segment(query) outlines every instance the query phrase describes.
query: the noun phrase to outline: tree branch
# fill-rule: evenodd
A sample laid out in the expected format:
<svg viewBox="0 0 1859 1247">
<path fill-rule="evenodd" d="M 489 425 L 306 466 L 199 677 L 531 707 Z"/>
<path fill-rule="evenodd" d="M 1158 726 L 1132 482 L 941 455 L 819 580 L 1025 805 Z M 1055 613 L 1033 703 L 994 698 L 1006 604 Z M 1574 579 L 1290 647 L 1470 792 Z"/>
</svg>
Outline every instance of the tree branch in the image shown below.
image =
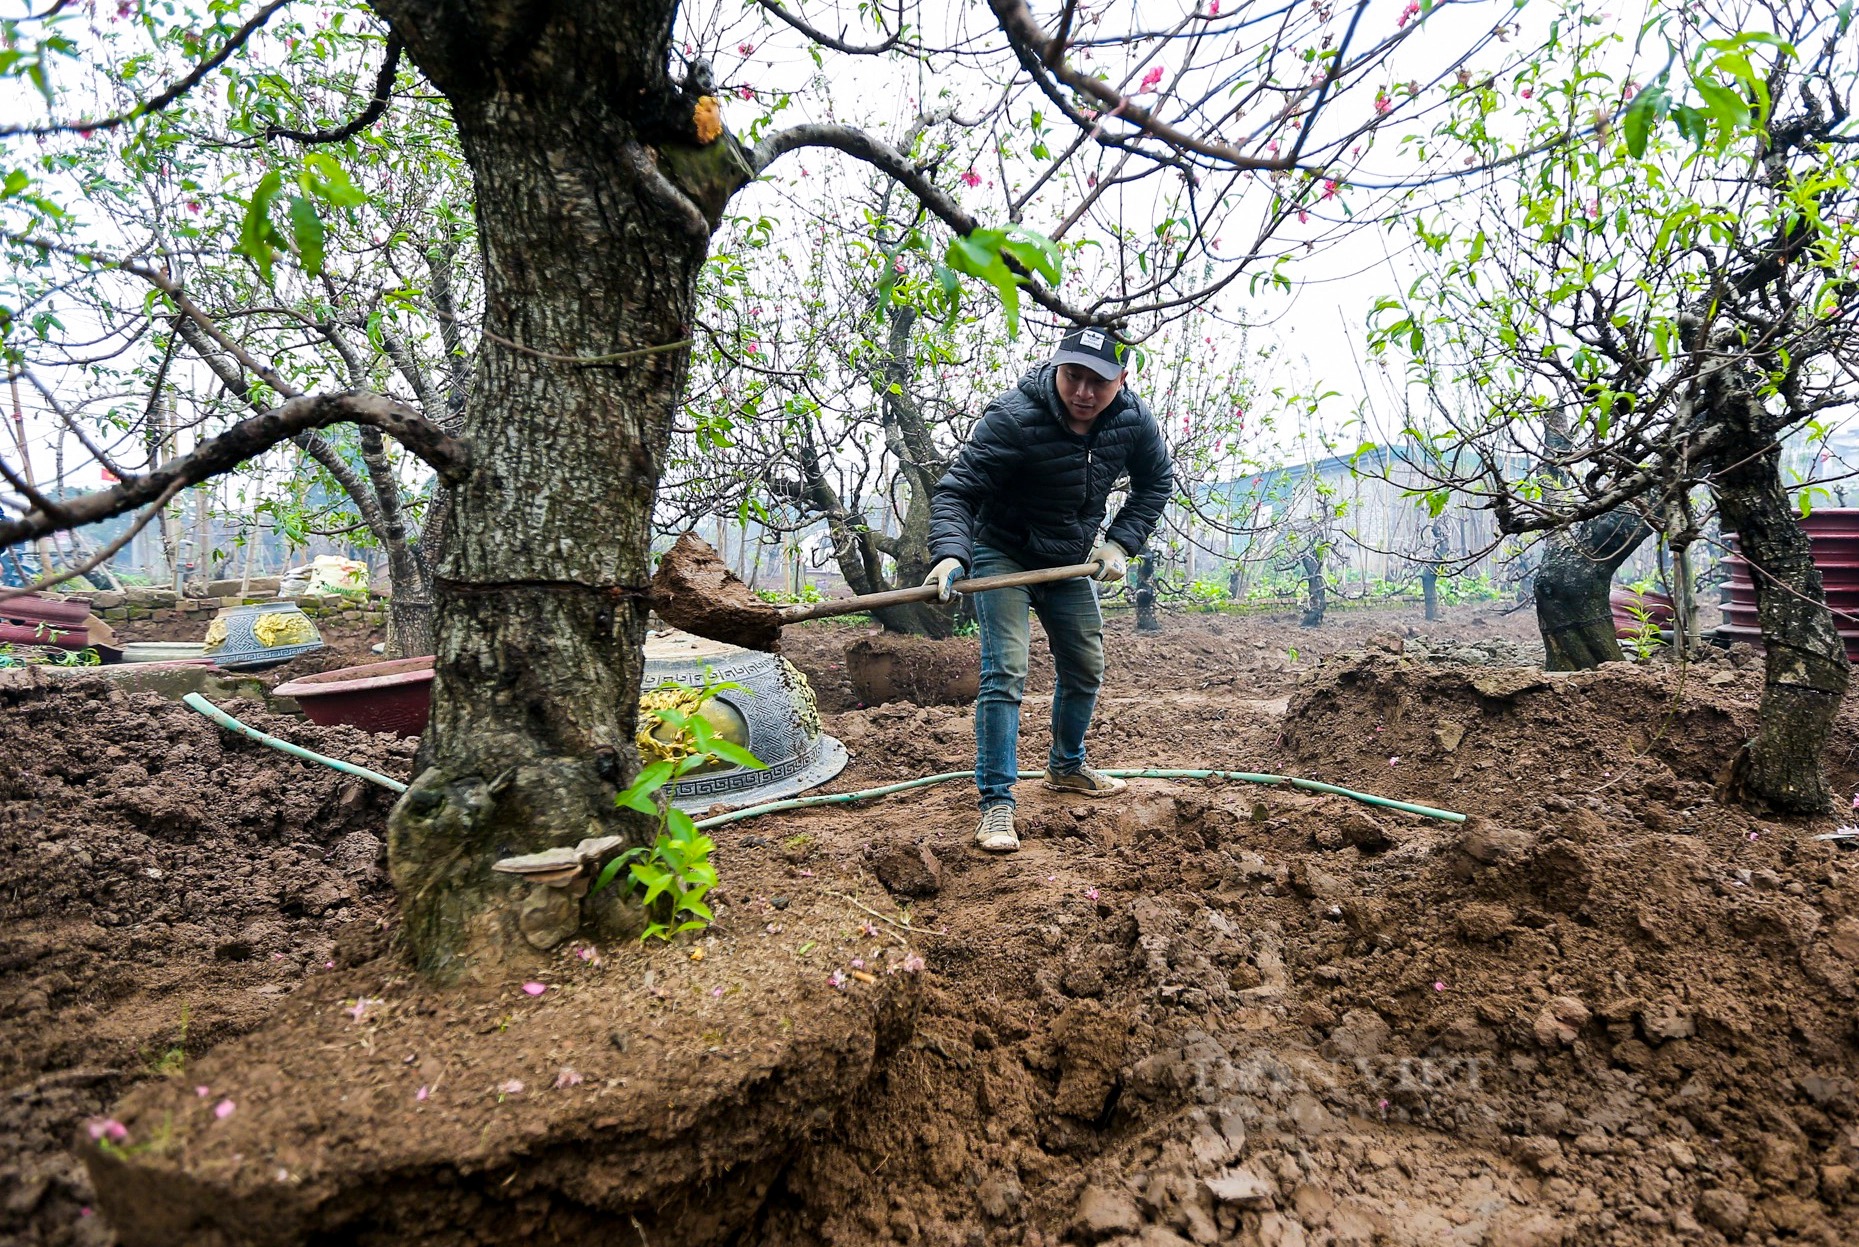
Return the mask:
<svg viewBox="0 0 1859 1247">
<path fill-rule="evenodd" d="M 387 521 L 376 499 L 358 475 L 327 440 L 312 429 L 294 434 L 290 440 L 320 465 L 356 505 L 364 524 L 385 541 Z M 266 410 L 258 401 L 238 367 L 225 356 L 212 349 L 213 343 L 197 321 L 185 317 L 177 320 L 177 332 L 221 381 L 228 391 L 244 402 L 255 414 L 262 415 Z"/>
<path fill-rule="evenodd" d="M 758 177 L 778 156 L 803 147 L 823 147 L 836 150 L 873 166 L 905 187 L 934 215 L 957 233 L 966 236 L 981 228 L 981 224 L 899 150 L 862 130 L 838 124 L 810 122 L 778 131 L 762 139 L 750 153 L 751 163 Z M 1021 289 L 1034 301 L 1060 317 L 1080 325 L 1112 325 L 1116 318 L 1094 315 L 1070 305 L 1033 277 L 1008 254 L 1001 258 L 1022 280 Z"/>
<path fill-rule="evenodd" d="M 87 132 L 115 128 L 167 107 L 197 85 L 242 46 L 277 12 L 292 0 L 274 0 L 237 30 L 213 56 L 198 65 L 187 75 L 156 96 L 125 113 L 92 121 L 57 122 L 36 126 L 0 127 L 0 138 L 20 135 L 39 136 L 73 132 Z"/>
<path fill-rule="evenodd" d="M 123 533 L 100 549 L 80 565 L 46 577 L 27 587 L 0 591 L 0 601 L 39 592 L 80 577 L 104 564 L 134 539 L 183 487 L 183 482 L 177 480 L 169 485 L 138 517 Z"/>
<path fill-rule="evenodd" d="M 361 114 L 349 122 L 335 129 L 304 132 L 269 124 L 263 133 L 266 139 L 288 138 L 306 145 L 328 144 L 343 141 L 366 129 L 382 116 L 390 100 L 404 46 L 397 34 L 390 34 L 386 44 L 385 57 L 368 104 Z"/>
<path fill-rule="evenodd" d="M 463 479 L 470 467 L 469 447 L 403 405 L 369 392 L 347 392 L 299 396 L 234 426 L 184 455 L 113 487 L 61 502 L 54 516 L 36 508 L 17 519 L 0 523 L 0 547 L 52 532 L 105 520 L 160 498 L 172 488 L 184 488 L 208 480 L 301 433 L 343 422 L 376 426 L 427 462 L 444 479 L 453 484 Z"/>
<path fill-rule="evenodd" d="M 889 51 L 899 45 L 904 27 L 900 8 L 896 31 L 883 43 L 875 45 L 854 45 L 826 34 L 772 0 L 756 0 L 760 7 L 814 42 L 833 50 L 852 55 L 878 55 Z M 873 12 L 881 11 L 874 5 Z"/>
<path fill-rule="evenodd" d="M 1074 69 L 1065 62 L 1056 40 L 1046 36 L 1021 0 L 989 0 L 1002 32 L 1017 49 L 1035 57 L 1057 80 L 1114 111 L 1115 115 L 1170 146 L 1218 160 L 1236 168 L 1262 170 L 1289 170 L 1295 167 L 1294 157 L 1270 158 L 1250 156 L 1227 143 L 1198 139 L 1175 128 L 1101 80 Z M 1306 129 L 1315 122 L 1314 112 L 1304 120 Z"/>
</svg>

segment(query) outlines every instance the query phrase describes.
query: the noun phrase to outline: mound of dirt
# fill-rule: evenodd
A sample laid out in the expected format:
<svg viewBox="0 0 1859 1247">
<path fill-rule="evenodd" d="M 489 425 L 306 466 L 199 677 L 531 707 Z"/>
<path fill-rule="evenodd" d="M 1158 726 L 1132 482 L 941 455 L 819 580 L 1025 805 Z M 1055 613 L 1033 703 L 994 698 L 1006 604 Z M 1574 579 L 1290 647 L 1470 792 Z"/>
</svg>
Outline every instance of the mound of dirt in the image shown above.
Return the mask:
<svg viewBox="0 0 1859 1247">
<path fill-rule="evenodd" d="M 906 701 L 919 706 L 972 704 L 978 694 L 980 677 L 980 641 L 972 638 L 931 639 L 883 633 L 857 639 L 845 648 L 846 672 L 854 694 L 862 704 L 873 706 L 895 701 Z"/>
<path fill-rule="evenodd" d="M 697 943 L 565 947 L 524 981 L 496 988 L 428 989 L 392 961 L 306 984 L 260 1031 L 222 1046 L 178 1079 L 146 1083 L 113 1111 L 121 1137 L 85 1149 L 101 1206 L 129 1242 L 153 1244 L 341 1242 L 366 1247 L 639 1241 L 662 1247 L 721 1247 L 754 1220 L 772 1182 L 806 1136 L 831 1124 L 838 1108 L 910 1034 L 922 963 L 899 926 L 881 892 L 859 866 L 800 872 L 777 850 L 727 851 L 718 863 L 729 889 L 709 894 L 721 920 Z"/>
<path fill-rule="evenodd" d="M 298 982 L 342 960 L 345 932 L 373 932 L 388 902 L 381 833 L 391 796 L 371 785 L 224 733 L 200 716 L 151 694 L 126 694 L 102 678 L 71 678 L 52 686 L 0 689 L 0 1032 L 0 1212 L 0 1240 L 27 1244 L 87 1241 L 89 1184 L 67 1149 L 84 1119 L 100 1114 L 128 1086 L 158 1074 L 182 1072 L 196 1055 L 262 1021 Z M 238 712 L 257 726 L 307 746 L 405 777 L 411 744 L 267 716 L 243 706 Z"/>
<path fill-rule="evenodd" d="M 1769 822 L 1713 802 L 1708 777 L 1735 750 L 1758 688 L 1756 673 L 1620 669 L 1558 679 L 1532 671 L 1428 667 L 1387 656 L 1326 667 L 1283 716 L 1243 718 L 1201 735 L 1204 751 L 1472 813 L 1463 828 L 1269 788 L 1136 783 L 1120 802 L 1078 803 L 1021 785 L 1022 854 L 992 862 L 966 845 L 973 793 L 954 790 L 795 819 L 827 854 L 860 850 L 888 863 L 925 850 L 940 866 L 916 918 L 941 924 L 916 1040 L 847 1116 L 843 1134 L 805 1153 L 773 1196 L 762 1247 L 808 1243 L 1441 1244 L 1849 1242 L 1859 1208 L 1858 861 L 1809 836 L 1825 823 Z M 928 766 L 964 751 L 952 712 L 887 708 L 835 721 L 867 758 L 892 751 Z M 1204 698 L 1173 691 L 1151 698 L 1153 719 L 1205 720 Z M 1180 735 L 1149 743 L 1156 755 L 1193 747 Z"/>
<path fill-rule="evenodd" d="M 1825 1244 L 1852 1243 L 1859 1203 L 1859 857 L 1812 838 L 1835 820 L 1772 820 L 1720 802 L 1714 783 L 1753 725 L 1761 672 L 1735 659 L 1556 676 L 1501 664 L 1517 620 L 1461 614 L 1418 645 L 1398 618 L 1302 632 L 1287 620 L 1182 620 L 1151 643 L 1112 620 L 1110 676 L 1088 743 L 1096 765 L 1226 768 L 1297 774 L 1468 814 L 1462 826 L 1263 785 L 1137 780 L 1117 799 L 1091 801 L 1020 785 L 1021 853 L 1000 860 L 972 848 L 975 791 L 961 782 L 717 828 L 725 907 L 711 944 L 599 950 L 599 968 L 566 951 L 540 995 L 420 996 L 384 961 L 324 978 L 291 944 L 292 972 L 179 946 L 180 921 L 123 903 L 146 887 L 167 907 L 251 905 L 308 942 L 331 933 L 286 900 L 285 874 L 353 836 L 340 778 L 217 736 L 177 708 L 110 711 L 107 693 L 0 705 L 0 758 L 25 757 L 25 785 L 2 770 L 0 938 L 38 950 L 24 976 L 47 1000 L 3 1021 L 14 1141 L 0 1230 L 29 1243 L 110 1241 L 66 1146 L 122 1087 L 143 1081 L 121 1118 L 133 1146 L 169 1112 L 230 1192 L 301 1211 L 380 1137 L 403 1155 L 430 1127 L 433 1146 L 412 1183 L 450 1223 L 476 1208 L 484 1244 L 628 1233 L 620 1209 L 658 1179 L 587 1170 L 587 1147 L 663 1142 L 748 1247 L 873 1244 L 1356 1245 Z M 827 715 L 825 727 L 854 751 L 842 790 L 969 765 L 974 747 L 968 710 L 897 703 Z M 798 1128 L 800 1096 L 757 1115 L 750 1071 L 778 1098 L 795 1056 L 779 1017 L 850 1039 L 830 1106 Z M 897 922 L 926 961 L 913 1030 L 875 1020 L 886 985 Z M 404 775 L 394 743 L 349 733 L 323 747 Z M 1023 763 L 1043 756 L 1049 700 L 1036 671 L 1024 718 Z M 1850 792 L 1859 716 L 1845 710 L 1825 764 Z M 114 745 L 163 758 L 155 783 L 87 761 Z M 187 1000 L 187 1074 L 150 1082 Z M 382 1233 L 417 1238 L 412 1196 L 381 1196 Z M 463 1030 L 473 1065 L 438 1074 L 421 1063 Z M 274 1042 L 235 1041 L 295 983 Z M 350 902 L 351 921 L 379 941 L 374 892 Z M 358 829 L 378 837 L 386 804 L 364 794 Z M 708 1121 L 728 1147 L 693 1151 L 688 1130 Z M 85 845 L 86 868 L 40 845 L 62 838 Z M 666 1230 L 692 1202 L 661 1184 Z M 627 1116 L 636 1085 L 659 1127 Z M 598 1013 L 627 1036 L 624 1052 L 590 1020 Z M 346 1089 L 315 1068 L 328 1044 Z M 280 1108 L 294 1087 L 315 1114 Z M 323 784 L 313 810 L 287 803 Z"/>
<path fill-rule="evenodd" d="M 771 652 L 779 650 L 781 623 L 778 609 L 756 597 L 712 549 L 692 532 L 685 532 L 660 560 L 652 582 L 651 604 L 662 619 L 679 629 L 724 643 Z"/>
</svg>

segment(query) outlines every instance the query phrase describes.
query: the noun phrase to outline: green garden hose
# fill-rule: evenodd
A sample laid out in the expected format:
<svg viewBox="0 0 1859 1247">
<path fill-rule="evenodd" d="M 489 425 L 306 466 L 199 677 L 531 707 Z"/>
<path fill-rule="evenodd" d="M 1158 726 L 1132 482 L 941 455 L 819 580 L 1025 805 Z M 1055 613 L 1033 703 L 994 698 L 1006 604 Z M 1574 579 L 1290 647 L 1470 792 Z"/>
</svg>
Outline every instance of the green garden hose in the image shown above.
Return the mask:
<svg viewBox="0 0 1859 1247">
<path fill-rule="evenodd" d="M 1312 780 L 1260 773 L 1199 769 L 1108 769 L 1102 773 L 1120 778 L 1197 779 L 1218 778 L 1265 785 L 1284 784 L 1302 789 L 1345 797 L 1359 802 L 1450 822 L 1464 822 L 1467 815 L 1369 794 Z M 965 770 L 934 775 L 856 792 L 819 794 L 771 802 L 725 813 L 695 823 L 701 830 L 767 814 L 822 805 L 845 803 L 878 797 L 946 781 L 974 777 L 974 770 Z M 1019 779 L 1037 779 L 1044 775 L 1039 771 L 1020 771 Z"/>
<path fill-rule="evenodd" d="M 407 785 L 375 771 L 341 760 L 328 757 L 255 729 L 221 710 L 198 693 L 188 693 L 182 698 L 183 704 L 209 718 L 223 728 L 240 733 L 256 741 L 293 756 L 371 781 L 396 793 L 405 793 Z"/>
<path fill-rule="evenodd" d="M 1141 768 L 1108 770 L 1103 773 L 1120 778 L 1189 779 L 1216 778 L 1265 785 L 1284 785 L 1343 797 L 1371 805 L 1456 823 L 1466 821 L 1464 814 L 1382 797 L 1312 780 L 1270 774 L 1206 769 Z M 933 775 L 854 792 L 818 794 L 763 803 L 698 821 L 696 827 L 706 829 L 778 812 L 866 800 L 944 782 L 974 777 L 972 769 Z M 191 692 L 182 698 L 185 705 L 224 727 L 296 757 L 369 780 L 400 794 L 406 791 L 407 785 L 374 771 L 314 752 L 250 727 L 216 707 L 199 694 Z M 1039 779 L 1044 772 L 1021 771 L 1019 779 Z"/>
</svg>

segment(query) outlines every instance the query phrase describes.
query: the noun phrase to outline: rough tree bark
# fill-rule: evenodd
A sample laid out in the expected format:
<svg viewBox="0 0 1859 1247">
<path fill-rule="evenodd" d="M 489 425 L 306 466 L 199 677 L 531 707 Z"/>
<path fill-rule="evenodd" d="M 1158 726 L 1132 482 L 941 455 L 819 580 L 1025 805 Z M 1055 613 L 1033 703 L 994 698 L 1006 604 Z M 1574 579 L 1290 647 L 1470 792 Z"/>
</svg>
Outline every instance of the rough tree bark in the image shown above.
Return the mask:
<svg viewBox="0 0 1859 1247">
<path fill-rule="evenodd" d="M 1162 628 L 1157 607 L 1157 595 L 1156 576 L 1153 553 L 1145 552 L 1133 561 L 1131 580 L 1132 594 L 1135 610 L 1135 626 L 1138 631 L 1149 632 L 1160 632 Z"/>
<path fill-rule="evenodd" d="M 419 560 L 410 542 L 399 487 L 387 461 L 385 442 L 379 430 L 364 426 L 357 430 L 364 462 L 384 526 L 380 535 L 387 558 L 390 586 L 389 615 L 385 656 L 393 659 L 434 653 L 429 571 Z"/>
<path fill-rule="evenodd" d="M 1603 662 L 1624 660 L 1608 600 L 1614 574 L 1653 531 L 1638 514 L 1623 507 L 1550 536 L 1535 575 L 1535 597 L 1537 618 L 1545 649 L 1545 668 L 1554 672 L 1594 668 Z"/>
<path fill-rule="evenodd" d="M 435 587 L 437 656 L 432 710 L 421 771 L 389 820 L 389 861 L 417 963 L 432 978 L 502 975 L 575 932 L 583 907 L 564 890 L 538 888 L 522 900 L 489 869 L 499 857 L 638 829 L 614 807 L 615 794 L 637 766 L 632 744 L 641 677 L 651 500 L 687 367 L 695 281 L 726 200 L 750 175 L 738 145 L 708 127 L 700 81 L 681 94 L 666 78 L 673 5 L 665 0 L 527 6 L 428 0 L 378 0 L 418 65 L 450 101 L 473 178 L 485 284 L 485 331 L 463 427 L 477 466 L 448 501 L 445 555 Z M 623 912 L 611 900 L 594 918 L 617 923 Z"/>
<path fill-rule="evenodd" d="M 1421 572 L 1425 617 L 1426 621 L 1437 621 L 1439 617 L 1438 582 L 1440 570 L 1450 551 L 1449 538 L 1444 524 L 1436 521 L 1425 528 L 1421 535 L 1423 539 L 1430 541 L 1432 558 L 1424 564 Z"/>
<path fill-rule="evenodd" d="M 1322 549 L 1318 548 L 1303 555 L 1301 561 L 1306 583 L 1306 601 L 1299 623 L 1304 627 L 1316 627 L 1321 625 L 1327 608 L 1327 598 L 1324 574 L 1324 559 Z"/>
<path fill-rule="evenodd" d="M 1734 378 L 1719 376 L 1706 383 L 1707 408 L 1732 434 L 1714 457 L 1718 466 L 1710 481 L 1724 531 L 1736 532 L 1738 552 L 1750 563 L 1766 657 L 1758 734 L 1739 758 L 1732 786 L 1784 813 L 1820 813 L 1829 807 L 1830 795 L 1819 761 L 1850 678 L 1850 667 L 1813 558 L 1809 539 L 1798 524 L 1780 475 L 1781 450 L 1762 405 Z"/>
</svg>

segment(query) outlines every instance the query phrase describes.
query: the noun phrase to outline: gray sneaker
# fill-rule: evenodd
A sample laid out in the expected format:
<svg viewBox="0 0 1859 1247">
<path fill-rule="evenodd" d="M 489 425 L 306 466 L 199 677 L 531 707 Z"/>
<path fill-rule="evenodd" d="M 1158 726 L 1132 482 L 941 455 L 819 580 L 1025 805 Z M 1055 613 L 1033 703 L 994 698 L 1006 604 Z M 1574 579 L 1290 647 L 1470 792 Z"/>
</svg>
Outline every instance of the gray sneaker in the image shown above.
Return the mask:
<svg viewBox="0 0 1859 1247">
<path fill-rule="evenodd" d="M 1127 788 L 1126 781 L 1111 776 L 1088 766 L 1082 766 L 1077 772 L 1058 774 L 1048 768 L 1044 775 L 1043 783 L 1046 788 L 1056 791 L 1095 797 L 1111 796 Z"/>
<path fill-rule="evenodd" d="M 974 836 L 977 847 L 989 853 L 1012 853 L 1021 846 L 1014 825 L 1014 807 L 1007 804 L 998 804 L 984 810 Z"/>
</svg>

